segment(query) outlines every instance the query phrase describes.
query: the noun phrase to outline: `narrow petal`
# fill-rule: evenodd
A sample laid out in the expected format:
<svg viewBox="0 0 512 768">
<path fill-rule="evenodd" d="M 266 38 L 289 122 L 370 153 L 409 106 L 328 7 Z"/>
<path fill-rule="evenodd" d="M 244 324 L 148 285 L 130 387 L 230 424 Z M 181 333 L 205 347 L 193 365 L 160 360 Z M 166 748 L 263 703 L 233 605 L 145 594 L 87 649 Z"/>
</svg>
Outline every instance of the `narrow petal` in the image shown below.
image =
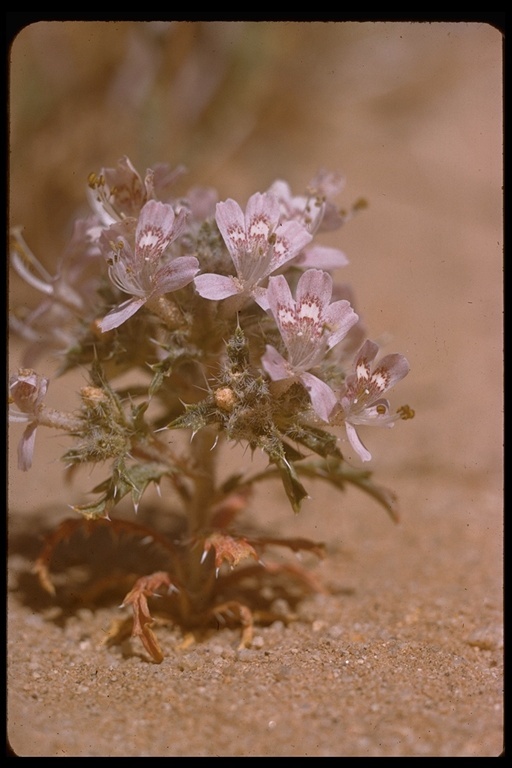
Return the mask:
<svg viewBox="0 0 512 768">
<path fill-rule="evenodd" d="M 156 295 L 160 295 L 166 293 L 178 290 L 191 282 L 194 278 L 199 270 L 199 261 L 194 257 L 179 257 L 167 263 L 156 273 L 155 282 Z"/>
<path fill-rule="evenodd" d="M 244 215 L 238 203 L 231 199 L 216 204 L 216 222 L 219 229 L 237 270 L 239 269 L 239 255 L 245 251 L 247 244 L 246 239 Z"/>
<path fill-rule="evenodd" d="M 365 447 L 361 441 L 354 427 L 349 422 L 345 422 L 345 427 L 348 439 L 351 445 L 363 462 L 370 461 L 371 459 L 371 454 Z"/>
<path fill-rule="evenodd" d="M 24 431 L 18 446 L 18 468 L 23 471 L 29 470 L 32 464 L 37 426 L 37 422 L 30 423 Z"/>
<path fill-rule="evenodd" d="M 229 276 L 223 276 L 211 273 L 208 273 L 196 276 L 194 282 L 197 292 L 204 298 L 215 300 L 221 300 L 236 294 L 240 291 L 234 278 Z"/>
<path fill-rule="evenodd" d="M 278 275 L 269 279 L 267 291 L 267 299 L 271 310 L 281 330 L 281 322 L 295 322 L 295 304 L 288 283 L 283 275 Z"/>
<path fill-rule="evenodd" d="M 145 304 L 146 300 L 145 298 L 133 298 L 127 300 L 110 311 L 98 324 L 102 332 L 106 332 L 118 327 L 132 316 Z"/>
<path fill-rule="evenodd" d="M 328 385 L 317 377 L 309 373 L 304 373 L 300 375 L 300 380 L 308 391 L 313 408 L 317 414 L 323 421 L 328 422 L 330 414 L 337 402 L 336 395 Z"/>
<path fill-rule="evenodd" d="M 271 194 L 254 193 L 249 199 L 246 207 L 245 216 L 245 229 L 247 237 L 247 243 L 250 250 L 256 247 L 261 243 L 267 250 L 269 238 L 278 223 L 280 214 L 280 207 L 277 197 Z"/>
</svg>

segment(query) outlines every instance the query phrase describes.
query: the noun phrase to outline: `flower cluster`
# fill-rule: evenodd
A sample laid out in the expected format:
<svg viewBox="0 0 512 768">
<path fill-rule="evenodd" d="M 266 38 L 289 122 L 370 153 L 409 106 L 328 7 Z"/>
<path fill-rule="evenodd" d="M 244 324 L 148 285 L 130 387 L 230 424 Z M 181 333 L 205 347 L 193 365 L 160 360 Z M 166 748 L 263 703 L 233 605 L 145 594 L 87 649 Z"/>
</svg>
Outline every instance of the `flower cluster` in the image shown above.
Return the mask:
<svg viewBox="0 0 512 768">
<path fill-rule="evenodd" d="M 43 345 L 50 346 L 71 366 L 78 361 L 87 345 L 91 349 L 106 345 L 93 336 L 122 328 L 145 305 L 174 337 L 179 332 L 193 340 L 198 336 L 197 322 L 185 317 L 189 305 L 196 307 L 200 323 L 206 317 L 224 331 L 229 319 L 247 317 L 253 330 L 257 316 L 261 332 L 259 360 L 250 359 L 278 394 L 298 382 L 309 396 L 310 410 L 302 402 L 296 416 L 299 422 L 345 427 L 350 444 L 364 462 L 372 457 L 356 433 L 356 426 L 393 425 L 403 412 L 391 414 L 388 402 L 380 397 L 406 375 L 410 367 L 402 355 L 387 355 L 372 373 L 371 366 L 379 350 L 376 343 L 366 339 L 350 364 L 333 369 L 331 349 L 344 345 L 360 319 L 347 299 L 331 300 L 341 287 L 333 283 L 332 271 L 349 263 L 343 251 L 313 242 L 318 234 L 341 226 L 347 218 L 336 206 L 332 198 L 343 188 L 343 177 L 323 171 L 310 183 L 307 194 L 293 196 L 288 183 L 277 179 L 266 192 L 252 194 L 244 209 L 232 198 L 215 204 L 210 190 L 190 190 L 189 198 L 168 195 L 185 170 L 160 164 L 147 170 L 144 181 L 126 156 L 113 168 L 105 168 L 89 177 L 90 218 L 75 222 L 73 237 L 60 262 L 56 276 L 51 277 L 32 254 L 18 229 L 13 232 L 12 263 L 18 273 L 46 296 L 44 302 L 22 319 L 12 316 L 12 328 L 31 343 L 25 362 L 31 363 Z M 197 306 L 200 299 L 216 304 L 213 313 Z M 163 351 L 152 348 L 148 361 L 152 365 Z M 30 466 L 26 439 L 22 467 Z M 196 357 L 203 358 L 205 350 L 196 349 Z M 218 335 L 212 330 L 209 347 Z M 218 266 L 215 272 L 208 270 L 212 262 Z"/>
<path fill-rule="evenodd" d="M 89 518 L 105 518 L 124 495 L 131 494 L 136 507 L 147 485 L 168 478 L 182 500 L 191 541 L 202 537 L 203 556 L 191 569 L 207 567 L 210 549 L 215 551 L 215 562 L 237 564 L 242 555 L 257 558 L 255 546 L 212 531 L 219 514 L 248 501 L 247 489 L 262 479 L 278 476 L 295 511 L 307 495 L 299 475 L 326 479 L 339 488 L 352 481 L 368 490 L 367 478 L 345 464 L 342 449 L 345 439 L 364 463 L 372 457 L 356 430 L 368 426 L 389 426 L 414 414 L 406 405 L 393 413 L 385 394 L 410 371 L 403 355 L 389 354 L 376 363 L 378 345 L 368 338 L 360 315 L 354 310 L 350 287 L 335 278 L 349 262 L 344 252 L 320 242 L 323 233 L 339 229 L 364 202 L 357 202 L 348 215 L 335 202 L 345 183 L 341 176 L 322 171 L 312 180 L 304 194 L 294 195 L 286 181 L 276 180 L 267 190 L 251 195 L 244 207 L 231 198 L 219 202 L 216 190 L 197 188 L 176 192 L 185 170 L 160 164 L 148 169 L 143 179 L 125 156 L 114 166 L 89 175 L 90 216 L 75 222 L 72 238 L 51 276 L 31 252 L 18 228 L 12 232 L 11 263 L 16 272 L 45 297 L 38 308 L 12 314 L 11 329 L 28 343 L 20 369 L 10 381 L 10 421 L 26 423 L 19 447 L 19 469 L 31 467 L 37 426 L 43 425 L 66 431 L 75 444 L 63 457 L 68 466 L 110 460 L 110 477 L 96 489 L 101 495 L 97 501 L 77 509 Z M 44 405 L 49 380 L 32 369 L 42 351 L 55 353 L 61 374 L 78 366 L 89 371 L 90 383 L 80 391 L 80 409 L 72 415 L 53 410 Z M 223 441 L 242 443 L 267 454 L 270 468 L 256 477 L 237 472 L 225 486 L 216 483 L 213 461 Z M 174 586 L 171 577 L 160 574 L 138 586 L 127 602 L 137 606 L 136 626 L 155 655 L 155 641 L 147 628 L 147 585 Z M 190 459 L 176 455 L 164 438 L 165 430 L 188 429 L 193 436 Z M 117 377 L 129 370 L 138 383 L 116 390 Z M 305 464 L 305 452 L 316 455 L 316 463 Z M 381 493 L 380 500 L 390 509 L 389 497 Z"/>
</svg>

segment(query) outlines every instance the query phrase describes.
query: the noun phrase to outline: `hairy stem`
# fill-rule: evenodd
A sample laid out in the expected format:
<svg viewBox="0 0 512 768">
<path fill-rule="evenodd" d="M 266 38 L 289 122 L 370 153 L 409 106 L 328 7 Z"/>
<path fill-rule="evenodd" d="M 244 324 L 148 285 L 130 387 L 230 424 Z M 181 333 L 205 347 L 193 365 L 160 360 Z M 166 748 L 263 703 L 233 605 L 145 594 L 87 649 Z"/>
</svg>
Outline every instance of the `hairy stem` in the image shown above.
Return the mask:
<svg viewBox="0 0 512 768">
<path fill-rule="evenodd" d="M 183 313 L 174 301 L 165 296 L 159 296 L 149 299 L 146 303 L 146 307 L 159 317 L 170 330 L 174 330 L 183 326 L 184 322 Z"/>
<path fill-rule="evenodd" d="M 216 453 L 213 449 L 218 438 L 216 430 L 209 428 L 202 428 L 193 438 L 191 444 L 191 451 L 193 459 L 193 468 L 196 474 L 194 491 L 188 510 L 188 529 L 191 537 L 195 537 L 203 531 L 208 528 L 211 508 L 215 491 L 215 471 Z"/>
<path fill-rule="evenodd" d="M 201 614 L 210 601 L 215 585 L 214 551 L 212 550 L 204 557 L 202 534 L 208 530 L 215 491 L 215 471 L 216 451 L 212 450 L 216 444 L 217 436 L 216 430 L 209 428 L 202 428 L 194 437 L 191 444 L 191 451 L 193 458 L 193 467 L 195 471 L 194 488 L 190 499 L 187 505 L 189 545 L 184 555 L 182 579 L 186 589 L 180 591 L 179 596 L 183 618 L 188 622 L 193 623 L 196 616 Z"/>
<path fill-rule="evenodd" d="M 54 428 L 65 430 L 72 433 L 80 430 L 83 426 L 83 421 L 79 418 L 68 413 L 64 412 L 45 406 L 41 406 L 38 410 L 36 419 L 38 424 Z"/>
</svg>

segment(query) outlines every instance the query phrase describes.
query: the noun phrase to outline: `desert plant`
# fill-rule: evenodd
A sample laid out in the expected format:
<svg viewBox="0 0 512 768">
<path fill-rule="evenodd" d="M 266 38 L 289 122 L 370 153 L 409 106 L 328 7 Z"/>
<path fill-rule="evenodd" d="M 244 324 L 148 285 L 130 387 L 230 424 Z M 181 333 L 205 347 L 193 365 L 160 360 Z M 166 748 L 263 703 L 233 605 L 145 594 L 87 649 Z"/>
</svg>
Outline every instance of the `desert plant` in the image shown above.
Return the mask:
<svg viewBox="0 0 512 768">
<path fill-rule="evenodd" d="M 11 261 L 18 274 L 44 294 L 44 301 L 29 313 L 12 315 L 11 329 L 27 342 L 21 368 L 10 379 L 10 420 L 26 425 L 18 446 L 18 468 L 27 471 L 31 467 L 37 428 L 50 426 L 70 436 L 72 445 L 63 457 L 68 474 L 81 465 L 109 466 L 107 478 L 93 489 L 94 500 L 74 507 L 78 516 L 62 522 L 49 536 L 34 567 L 47 591 L 54 589 L 49 573 L 54 549 L 81 527 L 103 526 L 151 540 L 165 552 L 169 569 L 142 573 L 123 600 L 133 608 L 133 635 L 140 638 L 154 662 L 163 660 L 148 602 L 155 595 L 166 595 L 168 614 L 187 631 L 205 628 L 213 618 L 242 625 L 242 644 L 250 645 L 253 621 L 261 616 L 244 597 L 242 582 L 250 578 L 257 587 L 267 578 L 287 573 L 305 588 L 316 588 L 315 576 L 295 564 L 263 560 L 263 552 L 279 546 L 322 554 L 322 544 L 302 539 L 280 539 L 267 535 L 240 534 L 234 527 L 235 517 L 248 506 L 254 487 L 277 477 L 294 512 L 299 512 L 308 480 L 320 479 L 342 492 L 349 483 L 367 491 L 396 517 L 395 496 L 372 482 L 369 472 L 346 463 L 340 449 L 340 430 L 364 463 L 372 457 L 357 433 L 360 425 L 389 426 L 414 414 L 407 405 L 392 412 L 385 394 L 409 372 L 405 357 L 391 353 L 378 360 L 379 345 L 367 339 L 362 321 L 353 308 L 350 287 L 333 282 L 331 273 L 348 263 L 343 252 L 317 243 L 322 232 L 339 228 L 364 204 L 361 200 L 345 213 L 334 202 L 344 183 L 340 176 L 321 171 L 302 195 L 294 195 L 285 181 L 275 181 L 266 192 L 252 194 L 243 210 L 232 198 L 219 203 L 214 189 L 191 188 L 183 197 L 174 192 L 183 171 L 160 164 L 148 170 L 143 179 L 125 156 L 115 168 L 105 168 L 88 178 L 91 216 L 75 221 L 72 237 L 54 275 L 50 275 L 31 252 L 19 228 L 12 232 Z M 35 371 L 35 364 L 43 349 L 57 354 L 60 376 L 77 367 L 88 371 L 89 381 L 79 391 L 76 411 L 65 413 L 46 404 L 49 379 Z M 148 485 L 162 487 L 161 508 L 181 515 L 180 533 L 170 537 L 137 523 L 111 517 L 120 500 L 129 495 L 136 510 Z M 224 443 L 247 446 L 248 467 L 219 480 L 218 463 Z M 269 459 L 264 470 L 253 470 L 249 457 L 259 450 Z M 186 442 L 169 442 L 169 435 L 177 431 L 188 436 Z"/>
</svg>

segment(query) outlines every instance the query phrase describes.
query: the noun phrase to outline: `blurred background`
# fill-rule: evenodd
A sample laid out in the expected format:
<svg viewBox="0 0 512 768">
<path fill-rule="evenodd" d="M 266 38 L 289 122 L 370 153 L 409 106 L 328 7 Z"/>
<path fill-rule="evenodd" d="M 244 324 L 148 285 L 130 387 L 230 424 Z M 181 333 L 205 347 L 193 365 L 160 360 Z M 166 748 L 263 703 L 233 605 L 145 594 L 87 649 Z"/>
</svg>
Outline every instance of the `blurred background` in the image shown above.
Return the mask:
<svg viewBox="0 0 512 768">
<path fill-rule="evenodd" d="M 70 626 L 70 633 L 55 635 L 49 612 L 39 621 L 27 571 L 39 551 L 41 530 L 73 514 L 68 506 L 90 500 L 85 494 L 94 484 L 86 468 L 71 486 L 64 485 L 61 456 L 70 444 L 63 436 L 40 428 L 36 439 L 34 465 L 28 474 L 16 470 L 16 449 L 24 425 L 13 424 L 10 430 L 9 505 L 11 608 L 11 736 L 23 754 L 116 754 L 113 734 L 133 755 L 193 754 L 196 741 L 207 750 L 198 754 L 224 754 L 216 739 L 236 738 L 237 754 L 497 755 L 502 742 L 501 649 L 503 595 L 503 37 L 498 29 L 484 23 L 40 22 L 22 29 L 10 48 L 10 224 L 24 226 L 24 238 L 50 273 L 68 239 L 73 218 L 84 212 L 87 176 L 127 154 L 140 173 L 157 161 L 189 166 L 188 184 L 212 185 L 242 205 L 254 191 L 263 191 L 279 177 L 299 195 L 320 167 L 343 173 L 347 182 L 339 200 L 348 209 L 359 197 L 370 205 L 340 230 L 326 234 L 323 243 L 343 249 L 351 262 L 335 276 L 353 286 L 357 308 L 383 353 L 401 352 L 410 359 L 411 373 L 390 394 L 393 407 L 408 403 L 417 412 L 413 421 L 401 422 L 393 430 L 361 430 L 377 481 L 399 495 L 401 525 L 396 527 L 370 497 L 350 488 L 345 495 L 307 484 L 312 499 L 294 516 L 278 483 L 264 485 L 248 513 L 249 521 L 277 534 L 327 541 L 329 557 L 318 567 L 322 580 L 334 588 L 333 613 L 315 613 L 342 633 L 330 636 L 301 624 L 268 656 L 268 666 L 292 658 L 295 678 L 264 672 L 270 684 L 236 700 L 236 713 L 228 690 L 247 690 L 246 666 L 193 678 L 195 667 L 167 667 L 167 671 L 129 665 L 115 676 L 104 666 L 109 692 L 101 699 L 97 673 L 111 658 L 74 647 L 78 638 L 95 638 L 91 617 Z M 77 388 L 84 384 L 84 372 L 53 379 L 54 361 L 43 356 L 37 372 L 51 377 L 47 404 L 56 408 L 75 408 Z M 160 711 L 175 689 L 179 705 L 162 716 L 178 716 L 180 728 L 148 728 L 144 712 Z M 39 297 L 12 273 L 8 282 L 10 306 L 39 304 Z M 269 734 L 277 691 L 287 691 L 287 720 Z M 346 641 L 359 648 L 362 678 L 347 666 Z M 241 460 L 248 469 L 249 453 L 227 451 L 224 469 Z M 18 367 L 21 348 L 16 339 L 9 340 L 10 370 Z M 139 507 L 137 522 L 147 522 L 152 494 Z M 331 646 L 328 667 L 316 652 Z M 142 669 L 130 687 L 129 667 Z M 331 665 L 341 665 L 339 678 L 331 678 Z M 359 461 L 341 444 L 344 454 L 357 466 Z"/>
<path fill-rule="evenodd" d="M 147 22 L 39 22 L 21 30 L 10 50 L 10 224 L 21 225 L 32 251 L 50 271 L 66 242 L 73 217 L 84 211 L 87 176 L 127 154 L 141 174 L 155 162 L 184 163 L 189 169 L 188 183 L 216 186 L 221 198 L 234 197 L 243 205 L 251 193 L 264 190 L 277 178 L 286 179 L 298 195 L 320 167 L 344 173 L 347 182 L 340 204 L 348 208 L 359 196 L 367 199 L 370 207 L 323 242 L 342 248 L 351 262 L 338 277 L 352 285 L 371 338 L 385 343 L 383 352 L 401 352 L 410 359 L 411 372 L 392 396 L 394 406 L 407 402 L 417 413 L 414 421 L 399 424 L 393 432 L 374 430 L 365 435 L 378 475 L 410 501 L 417 497 L 416 487 L 449 476 L 458 484 L 475 484 L 500 498 L 502 462 L 502 226 L 502 37 L 498 29 L 482 23 Z M 63 498 L 58 485 L 48 483 L 49 472 L 57 471 L 64 440 L 39 434 L 31 476 L 10 472 L 11 506 L 27 510 L 35 498 Z M 33 306 L 39 298 L 14 275 L 10 275 L 10 304 Z M 57 407 L 68 399 L 66 380 L 52 382 L 47 403 Z M 19 345 L 10 341 L 11 369 L 17 365 Z M 40 373 L 51 374 L 51 361 L 42 361 Z M 21 428 L 13 425 L 13 454 Z"/>
</svg>

